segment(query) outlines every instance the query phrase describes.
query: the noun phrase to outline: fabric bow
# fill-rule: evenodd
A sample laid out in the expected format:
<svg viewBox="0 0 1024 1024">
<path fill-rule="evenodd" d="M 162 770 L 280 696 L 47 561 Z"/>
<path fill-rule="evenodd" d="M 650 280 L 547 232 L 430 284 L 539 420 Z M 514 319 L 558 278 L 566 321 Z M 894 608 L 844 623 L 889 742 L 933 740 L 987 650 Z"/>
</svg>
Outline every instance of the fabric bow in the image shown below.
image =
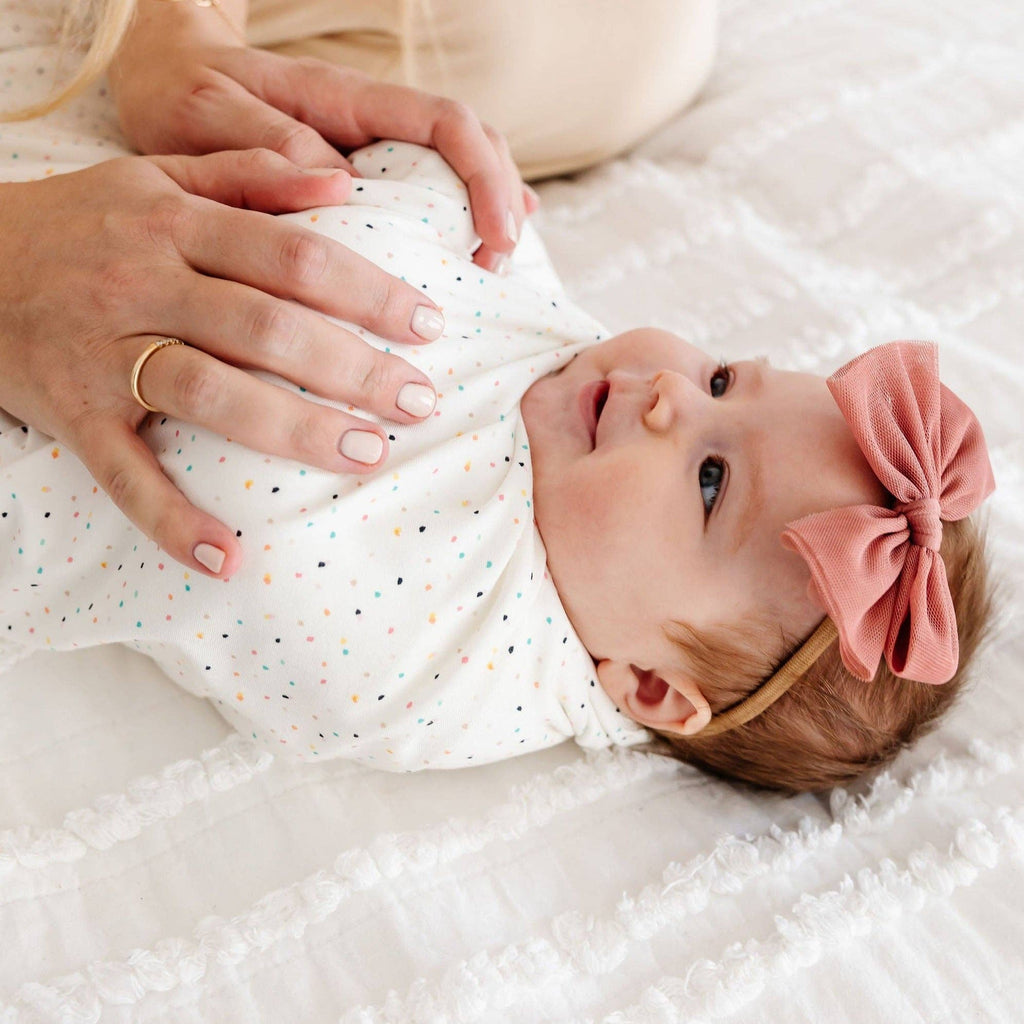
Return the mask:
<svg viewBox="0 0 1024 1024">
<path fill-rule="evenodd" d="M 966 518 L 996 487 L 982 431 L 972 411 L 938 380 L 938 347 L 928 342 L 894 342 L 870 350 L 839 369 L 826 382 L 870 466 L 895 501 L 893 509 L 870 505 L 844 507 L 810 515 L 788 524 L 782 542 L 801 555 L 811 569 L 811 587 L 838 628 L 842 661 L 853 675 L 867 682 L 873 678 L 882 654 L 895 675 L 937 685 L 948 681 L 956 672 L 959 652 L 955 613 L 941 554 L 942 522 Z"/>
</svg>

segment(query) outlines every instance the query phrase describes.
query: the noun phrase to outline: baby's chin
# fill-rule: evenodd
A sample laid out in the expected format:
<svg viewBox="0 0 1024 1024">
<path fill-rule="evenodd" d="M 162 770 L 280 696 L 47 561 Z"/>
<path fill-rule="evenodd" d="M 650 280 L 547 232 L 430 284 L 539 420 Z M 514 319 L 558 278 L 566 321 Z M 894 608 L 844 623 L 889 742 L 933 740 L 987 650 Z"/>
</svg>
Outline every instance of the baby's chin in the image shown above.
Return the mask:
<svg viewBox="0 0 1024 1024">
<path fill-rule="evenodd" d="M 549 387 L 553 381 L 563 374 L 576 358 L 577 353 L 568 359 L 562 364 L 533 382 L 523 395 L 522 403 L 526 403 L 528 396 L 537 394 L 538 390 L 542 393 Z"/>
<path fill-rule="evenodd" d="M 543 461 L 552 443 L 556 441 L 560 415 L 564 415 L 564 398 L 557 386 L 557 370 L 535 381 L 524 394 L 520 402 L 520 414 L 526 431 L 535 472 L 538 460 Z"/>
<path fill-rule="evenodd" d="M 520 413 L 525 429 L 530 440 L 531 450 L 534 446 L 533 435 L 533 428 L 535 421 L 535 411 L 538 400 L 537 395 L 537 389 L 543 385 L 551 375 L 549 374 L 532 383 L 520 400 Z"/>
</svg>

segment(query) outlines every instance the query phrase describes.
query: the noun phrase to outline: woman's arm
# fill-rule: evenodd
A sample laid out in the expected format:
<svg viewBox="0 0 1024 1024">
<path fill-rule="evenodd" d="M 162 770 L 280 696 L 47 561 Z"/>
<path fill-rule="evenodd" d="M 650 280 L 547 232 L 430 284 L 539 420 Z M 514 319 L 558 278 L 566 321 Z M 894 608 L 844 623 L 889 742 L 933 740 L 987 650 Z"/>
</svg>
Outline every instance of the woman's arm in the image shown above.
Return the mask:
<svg viewBox="0 0 1024 1024">
<path fill-rule="evenodd" d="M 246 46 L 245 31 L 248 18 L 248 0 L 221 0 L 214 6 L 200 6 L 191 0 L 138 0 L 134 17 L 111 67 L 111 86 L 116 89 L 118 71 L 141 60 L 160 61 L 166 58 L 173 49 L 199 44 Z"/>
</svg>

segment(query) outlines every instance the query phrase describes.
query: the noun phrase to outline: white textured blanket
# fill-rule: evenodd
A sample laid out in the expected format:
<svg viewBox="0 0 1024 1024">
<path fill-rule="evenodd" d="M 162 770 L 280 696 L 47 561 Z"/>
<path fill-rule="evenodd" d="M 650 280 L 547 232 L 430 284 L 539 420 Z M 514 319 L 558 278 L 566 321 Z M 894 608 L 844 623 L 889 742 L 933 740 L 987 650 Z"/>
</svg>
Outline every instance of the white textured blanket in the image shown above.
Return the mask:
<svg viewBox="0 0 1024 1024">
<path fill-rule="evenodd" d="M 711 1022 L 1020 1022 L 1024 992 L 1024 697 L 1020 694 L 1024 595 L 1024 370 L 1021 360 L 1024 313 L 1024 11 L 1015 0 L 733 0 L 726 7 L 718 67 L 700 102 L 627 158 L 572 180 L 544 184 L 538 225 L 570 295 L 614 331 L 652 322 L 730 357 L 766 352 L 776 364 L 828 370 L 869 345 L 893 338 L 931 338 L 940 344 L 944 376 L 981 415 L 1000 489 L 990 503 L 991 548 L 1003 585 L 998 623 L 969 694 L 941 728 L 872 783 L 823 798 L 753 795 L 674 764 L 625 750 L 587 755 L 572 744 L 475 770 L 397 776 L 342 762 L 286 767 L 231 734 L 210 707 L 173 686 L 145 659 L 122 648 L 31 658 L 0 679 L 0 1021 L 309 1022 Z M 73 107 L 36 124 L 0 127 L 0 180 L 67 171 L 123 152 L 109 100 L 98 87 Z M 0 104 L 38 97 L 55 60 L 46 5 L 0 0 Z"/>
</svg>

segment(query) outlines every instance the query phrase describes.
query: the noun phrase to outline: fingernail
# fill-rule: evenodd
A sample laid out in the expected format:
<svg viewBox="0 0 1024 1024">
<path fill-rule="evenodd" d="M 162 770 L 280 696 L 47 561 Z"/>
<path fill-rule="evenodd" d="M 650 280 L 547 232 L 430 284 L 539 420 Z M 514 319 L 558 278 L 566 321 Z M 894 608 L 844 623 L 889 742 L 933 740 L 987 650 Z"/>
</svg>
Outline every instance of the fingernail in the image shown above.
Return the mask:
<svg viewBox="0 0 1024 1024">
<path fill-rule="evenodd" d="M 302 172 L 306 174 L 325 177 L 331 177 L 339 174 L 348 173 L 338 168 L 301 168 Z"/>
<path fill-rule="evenodd" d="M 421 384 L 409 382 L 400 389 L 396 399 L 396 404 L 398 408 L 412 415 L 419 417 L 425 417 L 433 411 L 436 403 L 436 396 L 433 389 Z"/>
<path fill-rule="evenodd" d="M 433 341 L 442 335 L 445 325 L 445 321 L 441 312 L 435 308 L 424 305 L 418 305 L 414 311 L 410 324 L 412 331 L 423 339 Z"/>
<path fill-rule="evenodd" d="M 225 551 L 207 543 L 198 543 L 193 550 L 193 556 L 198 562 L 215 574 L 220 572 L 226 558 Z"/>
<path fill-rule="evenodd" d="M 541 201 L 538 193 L 528 184 L 524 184 L 524 188 L 530 195 L 539 205 Z"/>
<path fill-rule="evenodd" d="M 493 273 L 500 276 L 504 276 L 507 271 L 508 257 L 505 255 L 500 255 L 496 260 L 492 272 Z"/>
<path fill-rule="evenodd" d="M 369 465 L 375 464 L 380 458 L 383 452 L 384 442 L 377 434 L 367 431 L 353 429 L 343 433 L 339 446 L 340 453 L 350 459 Z"/>
<path fill-rule="evenodd" d="M 518 231 L 515 218 L 512 212 L 508 210 L 506 220 L 506 225 L 507 235 L 514 246 L 518 241 Z"/>
</svg>

